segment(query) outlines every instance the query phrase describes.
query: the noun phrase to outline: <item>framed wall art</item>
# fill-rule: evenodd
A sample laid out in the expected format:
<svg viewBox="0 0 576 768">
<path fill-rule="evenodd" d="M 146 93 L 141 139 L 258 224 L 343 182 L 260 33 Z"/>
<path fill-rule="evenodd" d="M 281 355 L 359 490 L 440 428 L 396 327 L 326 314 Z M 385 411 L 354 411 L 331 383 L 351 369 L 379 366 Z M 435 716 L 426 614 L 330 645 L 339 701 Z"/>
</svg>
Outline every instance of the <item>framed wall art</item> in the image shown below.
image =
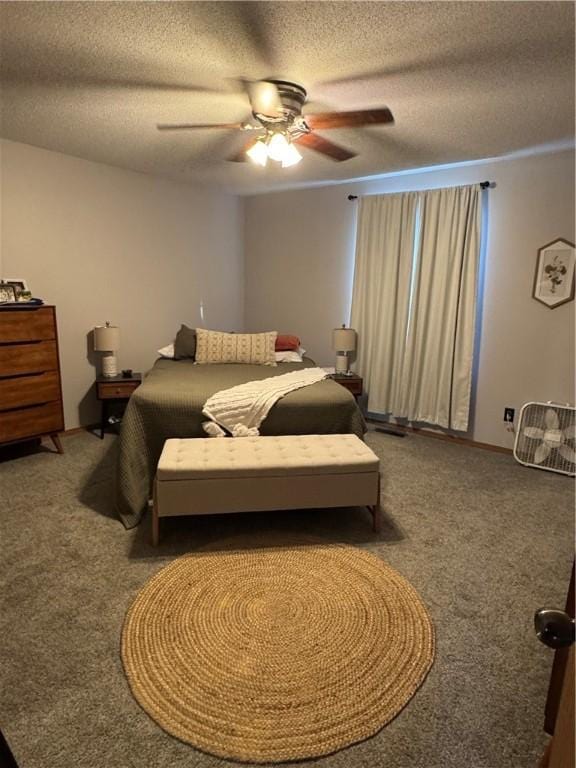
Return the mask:
<svg viewBox="0 0 576 768">
<path fill-rule="evenodd" d="M 552 309 L 574 299 L 575 268 L 575 245 L 561 237 L 541 247 L 538 252 L 532 297 Z"/>
</svg>

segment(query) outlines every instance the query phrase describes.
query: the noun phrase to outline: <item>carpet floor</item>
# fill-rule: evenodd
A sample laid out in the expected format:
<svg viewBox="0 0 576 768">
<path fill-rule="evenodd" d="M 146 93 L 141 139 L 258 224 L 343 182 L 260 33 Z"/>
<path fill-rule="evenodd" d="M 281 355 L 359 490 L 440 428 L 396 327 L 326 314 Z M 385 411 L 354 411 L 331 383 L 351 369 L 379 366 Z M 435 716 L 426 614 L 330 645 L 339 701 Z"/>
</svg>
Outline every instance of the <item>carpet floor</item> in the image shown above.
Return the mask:
<svg viewBox="0 0 576 768">
<path fill-rule="evenodd" d="M 125 612 L 146 580 L 175 557 L 198 548 L 221 551 L 252 535 L 256 546 L 273 543 L 295 534 L 358 546 L 379 555 L 413 584 L 431 613 L 437 635 L 437 658 L 426 682 L 398 717 L 371 739 L 326 758 L 297 764 L 322 768 L 534 768 L 544 748 L 543 712 L 553 653 L 537 642 L 532 627 L 533 610 L 543 605 L 564 607 L 573 553 L 573 482 L 566 477 L 522 467 L 507 456 L 414 435 L 402 439 L 373 432 L 366 439 L 382 460 L 384 525 L 381 534 L 372 534 L 369 513 L 361 509 L 322 510 L 165 520 L 160 548 L 149 545 L 149 522 L 126 532 L 111 510 L 115 439 L 111 434 L 102 441 L 86 432 L 65 438 L 63 457 L 43 449 L 0 462 L 1 558 L 0 725 L 21 768 L 222 768 L 232 763 L 197 751 L 164 733 L 140 708 L 129 691 L 119 653 L 120 634 Z"/>
</svg>

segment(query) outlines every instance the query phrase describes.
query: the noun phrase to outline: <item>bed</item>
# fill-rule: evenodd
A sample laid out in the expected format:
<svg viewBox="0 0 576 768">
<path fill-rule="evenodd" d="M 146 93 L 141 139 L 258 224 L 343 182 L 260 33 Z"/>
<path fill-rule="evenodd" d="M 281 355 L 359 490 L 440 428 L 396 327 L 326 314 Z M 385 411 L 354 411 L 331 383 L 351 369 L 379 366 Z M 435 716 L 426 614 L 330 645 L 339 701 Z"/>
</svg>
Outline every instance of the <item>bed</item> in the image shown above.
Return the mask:
<svg viewBox="0 0 576 768">
<path fill-rule="evenodd" d="M 125 526 L 130 529 L 139 523 L 146 509 L 156 468 L 165 440 L 169 438 L 206 437 L 201 424 L 206 420 L 201 413 L 205 401 L 217 391 L 253 380 L 262 379 L 315 365 L 312 360 L 305 357 L 303 363 L 282 363 L 275 367 L 244 364 L 216 364 L 196 365 L 190 360 L 158 359 L 142 384 L 133 394 L 128 404 L 121 426 L 116 483 L 116 510 Z M 261 426 L 261 435 L 308 434 L 355 434 L 362 438 L 366 430 L 364 420 L 355 400 L 349 391 L 333 380 L 327 379 L 290 393 L 276 403 Z"/>
</svg>

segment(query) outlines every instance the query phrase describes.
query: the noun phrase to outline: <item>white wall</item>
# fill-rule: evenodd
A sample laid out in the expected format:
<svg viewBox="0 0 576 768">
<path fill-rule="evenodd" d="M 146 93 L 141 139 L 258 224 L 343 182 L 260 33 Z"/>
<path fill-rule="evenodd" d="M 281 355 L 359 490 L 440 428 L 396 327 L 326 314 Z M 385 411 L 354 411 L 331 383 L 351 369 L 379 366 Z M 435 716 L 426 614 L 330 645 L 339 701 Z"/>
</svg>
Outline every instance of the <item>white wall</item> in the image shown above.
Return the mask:
<svg viewBox="0 0 576 768">
<path fill-rule="evenodd" d="M 146 372 L 157 356 L 155 350 L 171 341 L 181 322 L 228 330 L 243 328 L 243 286 L 242 201 L 236 197 L 135 173 L 17 143 L 1 141 L 1 190 L 0 273 L 4 278 L 25 277 L 34 295 L 56 305 L 59 329 L 66 429 L 99 420 L 93 388 L 96 358 L 86 337 L 94 326 L 109 320 L 121 328 L 120 366 Z M 200 303 L 204 305 L 204 321 L 200 315 Z"/>
<path fill-rule="evenodd" d="M 248 197 L 245 203 L 245 327 L 251 331 L 270 329 L 300 335 L 311 356 L 321 365 L 333 365 L 333 353 L 330 347 L 331 328 L 349 320 L 353 273 L 356 203 L 347 200 L 347 194 L 369 194 L 433 188 L 488 180 L 497 186 L 486 193 L 488 210 L 484 289 L 473 423 L 469 436 L 478 441 L 511 447 L 514 438 L 505 431 L 502 421 L 504 406 L 519 407 L 528 400 L 574 401 L 574 302 L 551 310 L 531 298 L 537 248 L 560 236 L 574 242 L 574 152 L 565 151 L 361 182 Z"/>
<path fill-rule="evenodd" d="M 478 441 L 510 446 L 513 440 L 501 424 L 504 405 L 518 408 L 529 399 L 574 401 L 574 301 L 551 311 L 531 298 L 537 248 L 558 236 L 574 241 L 574 153 L 564 152 L 332 186 L 255 196 L 243 200 L 207 189 L 191 187 L 3 140 L 0 144 L 0 276 L 27 278 L 34 294 L 57 306 L 67 428 L 95 421 L 98 413 L 92 389 L 96 361 L 86 338 L 92 327 L 108 319 L 121 326 L 120 366 L 146 371 L 153 363 L 156 349 L 171 340 L 180 323 L 232 330 L 243 328 L 244 291 L 247 330 L 275 329 L 299 335 L 318 364 L 334 364 L 329 335 L 334 326 L 348 321 L 353 273 L 356 203 L 347 201 L 347 194 L 371 194 L 463 184 L 490 178 L 498 185 L 487 193 L 488 227 L 478 373 L 471 436 Z"/>
</svg>

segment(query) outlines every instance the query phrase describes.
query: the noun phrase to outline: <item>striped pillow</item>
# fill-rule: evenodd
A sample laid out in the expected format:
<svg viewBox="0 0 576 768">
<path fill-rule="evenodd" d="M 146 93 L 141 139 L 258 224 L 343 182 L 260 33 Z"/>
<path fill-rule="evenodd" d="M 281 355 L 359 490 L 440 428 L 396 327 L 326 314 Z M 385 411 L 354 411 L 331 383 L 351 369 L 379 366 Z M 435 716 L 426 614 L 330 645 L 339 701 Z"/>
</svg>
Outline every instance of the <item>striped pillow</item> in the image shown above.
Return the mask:
<svg viewBox="0 0 576 768">
<path fill-rule="evenodd" d="M 275 345 L 277 332 L 271 332 L 255 334 L 238 334 L 213 331 L 197 328 L 196 333 L 196 363 L 202 364 L 209 363 L 243 363 L 276 366 L 275 355 Z"/>
</svg>

